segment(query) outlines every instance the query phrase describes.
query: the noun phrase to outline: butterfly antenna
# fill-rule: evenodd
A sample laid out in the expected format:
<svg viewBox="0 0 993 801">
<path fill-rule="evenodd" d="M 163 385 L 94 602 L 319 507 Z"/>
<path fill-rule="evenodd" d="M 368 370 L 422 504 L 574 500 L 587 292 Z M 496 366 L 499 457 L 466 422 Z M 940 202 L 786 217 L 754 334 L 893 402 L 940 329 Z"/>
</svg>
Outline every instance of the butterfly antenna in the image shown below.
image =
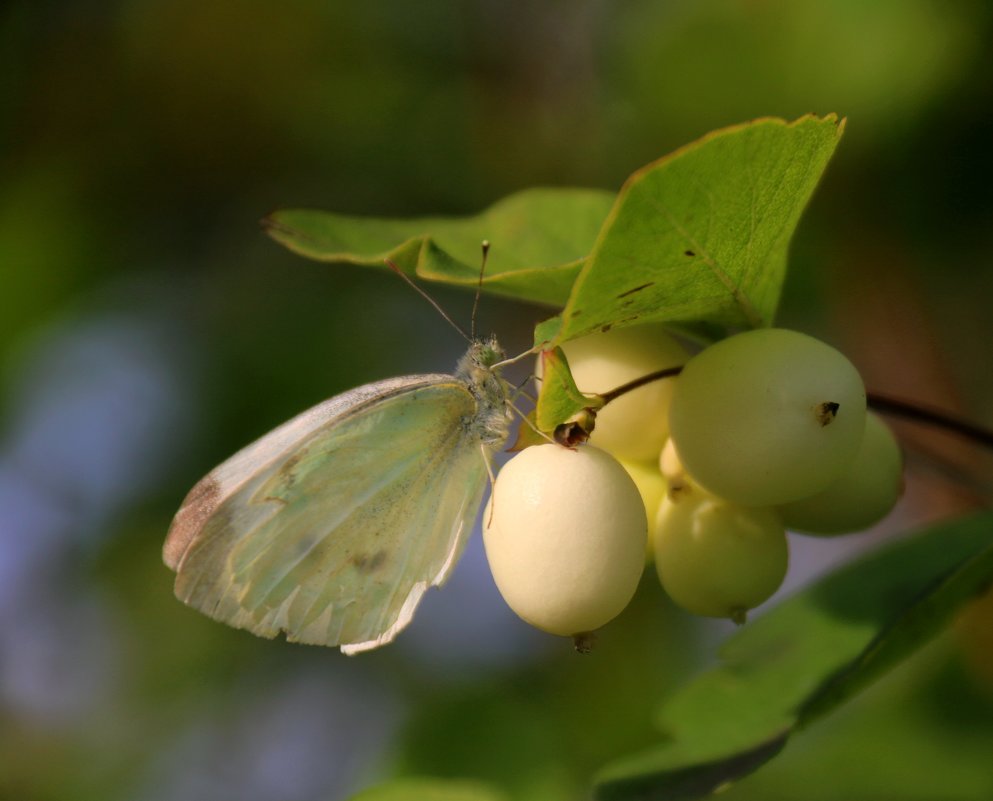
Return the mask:
<svg viewBox="0 0 993 801">
<path fill-rule="evenodd" d="M 427 292 L 420 287 L 407 275 L 390 259 L 384 259 L 386 265 L 433 306 L 438 312 L 462 337 L 468 341 L 473 341 L 470 337 L 445 311 Z"/>
<path fill-rule="evenodd" d="M 471 333 L 472 341 L 476 341 L 476 323 L 478 306 L 481 294 L 488 254 L 490 247 L 490 242 L 484 239 L 481 244 L 482 252 L 482 257 L 476 292 L 472 309 L 471 322 Z"/>
</svg>

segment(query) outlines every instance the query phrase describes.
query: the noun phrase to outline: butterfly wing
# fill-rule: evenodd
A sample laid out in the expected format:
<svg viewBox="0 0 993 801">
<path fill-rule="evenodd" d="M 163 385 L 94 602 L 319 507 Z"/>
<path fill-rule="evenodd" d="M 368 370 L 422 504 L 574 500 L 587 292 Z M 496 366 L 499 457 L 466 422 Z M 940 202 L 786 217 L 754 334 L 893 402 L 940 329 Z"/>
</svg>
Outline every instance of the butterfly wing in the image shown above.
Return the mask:
<svg viewBox="0 0 993 801">
<path fill-rule="evenodd" d="M 425 589 L 443 582 L 460 554 L 474 522 L 487 476 L 474 421 L 478 408 L 465 383 L 451 376 L 426 375 L 380 381 L 339 395 L 289 421 L 216 468 L 191 491 L 175 519 L 163 550 L 166 563 L 177 571 L 175 591 L 180 599 L 215 619 L 269 638 L 283 631 L 290 641 L 339 646 L 349 654 L 389 642 L 408 624 Z"/>
</svg>

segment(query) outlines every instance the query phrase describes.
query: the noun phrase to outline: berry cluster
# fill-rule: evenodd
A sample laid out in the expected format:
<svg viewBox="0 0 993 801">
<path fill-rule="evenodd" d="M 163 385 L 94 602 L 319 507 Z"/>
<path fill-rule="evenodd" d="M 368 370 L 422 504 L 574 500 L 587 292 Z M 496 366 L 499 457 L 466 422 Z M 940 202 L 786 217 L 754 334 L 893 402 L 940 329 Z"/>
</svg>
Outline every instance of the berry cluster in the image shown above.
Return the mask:
<svg viewBox="0 0 993 801">
<path fill-rule="evenodd" d="M 861 530 L 883 518 L 895 504 L 902 486 L 902 455 L 892 432 L 866 406 L 865 388 L 854 366 L 835 349 L 807 335 L 782 329 L 762 329 L 734 335 L 691 357 L 662 327 L 651 325 L 588 336 L 562 346 L 579 389 L 600 394 L 644 375 L 683 364 L 681 375 L 647 384 L 616 399 L 601 410 L 589 443 L 574 450 L 551 444 L 530 447 L 509 461 L 498 477 L 484 519 L 484 543 L 496 583 L 510 606 L 526 621 L 555 634 L 572 635 L 596 629 L 618 614 L 632 597 L 644 566 L 646 547 L 666 591 L 675 602 L 694 614 L 744 621 L 745 613 L 770 597 L 782 583 L 788 564 L 787 529 L 821 536 Z"/>
</svg>

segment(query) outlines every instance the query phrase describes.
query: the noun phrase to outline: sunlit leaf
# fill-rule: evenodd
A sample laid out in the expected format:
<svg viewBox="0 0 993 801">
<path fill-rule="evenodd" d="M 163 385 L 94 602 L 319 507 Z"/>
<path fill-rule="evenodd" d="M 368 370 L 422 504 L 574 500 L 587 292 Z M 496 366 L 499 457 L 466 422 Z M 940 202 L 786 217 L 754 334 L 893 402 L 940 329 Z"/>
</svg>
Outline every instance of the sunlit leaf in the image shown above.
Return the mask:
<svg viewBox="0 0 993 801">
<path fill-rule="evenodd" d="M 603 407 L 603 399 L 598 396 L 584 394 L 577 387 L 568 365 L 567 359 L 562 349 L 556 348 L 541 352 L 542 367 L 541 378 L 541 388 L 537 399 L 535 421 L 539 430 L 548 433 L 553 432 L 558 424 L 575 419 L 576 415 L 589 410 L 594 412 Z"/>
<path fill-rule="evenodd" d="M 704 322 L 718 325 L 756 327 L 772 324 L 786 269 L 787 249 L 798 220 L 837 145 L 844 126 L 834 115 L 823 118 L 808 116 L 791 123 L 776 119 L 764 119 L 714 132 L 635 172 L 624 185 L 578 278 L 555 331 L 554 325 L 540 327 L 535 341 L 560 342 L 612 326 L 652 322 Z"/>
<path fill-rule="evenodd" d="M 478 215 L 470 217 L 430 217 L 410 219 L 392 219 L 350 216 L 311 210 L 281 210 L 262 221 L 272 237 L 296 253 L 316 260 L 382 267 L 386 258 L 392 259 L 403 271 L 429 280 L 474 287 L 479 279 L 482 240 L 492 243 L 484 278 L 485 290 L 514 298 L 559 306 L 564 305 L 574 281 L 613 202 L 613 193 L 587 189 L 530 189 L 506 197 Z"/>
</svg>

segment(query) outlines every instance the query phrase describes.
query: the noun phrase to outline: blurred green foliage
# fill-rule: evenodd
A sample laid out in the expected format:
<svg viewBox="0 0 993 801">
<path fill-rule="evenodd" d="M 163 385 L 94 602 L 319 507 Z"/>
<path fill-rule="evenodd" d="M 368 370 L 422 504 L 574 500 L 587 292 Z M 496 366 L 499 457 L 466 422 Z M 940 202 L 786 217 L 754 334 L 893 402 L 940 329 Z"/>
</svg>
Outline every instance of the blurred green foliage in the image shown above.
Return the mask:
<svg viewBox="0 0 993 801">
<path fill-rule="evenodd" d="M 652 713 L 676 682 L 708 661 L 725 629 L 702 626 L 673 611 L 647 578 L 632 609 L 606 629 L 589 659 L 486 606 L 469 564 L 423 610 L 404 643 L 349 661 L 335 652 L 260 641 L 210 622 L 176 602 L 158 552 L 171 515 L 188 487 L 214 463 L 299 410 L 352 385 L 390 375 L 451 369 L 464 344 L 393 276 L 308 263 L 266 240 L 256 222 L 274 208 L 305 207 L 383 216 L 468 214 L 526 187 L 580 185 L 615 191 L 631 170 L 716 127 L 762 116 L 837 112 L 848 117 L 846 136 L 795 240 L 780 321 L 831 340 L 852 356 L 870 383 L 992 423 L 993 154 L 993 6 L 974 0 L 880 0 L 874 3 L 754 0 L 443 2 L 322 3 L 317 0 L 121 0 L 103 5 L 59 0 L 10 0 L 0 11 L 0 493 L 6 511 L 0 525 L 0 797 L 42 799 L 333 799 L 394 774 L 491 780 L 513 799 L 576 799 L 602 763 L 655 741 Z M 735 798 L 973 798 L 988 774 L 993 649 L 974 635 L 949 637 L 729 792 Z M 936 517 L 977 502 L 968 475 L 989 474 L 989 463 L 957 450 L 956 488 L 932 471 L 911 479 L 898 522 Z M 546 310 L 487 299 L 482 316 L 510 351 L 523 350 Z M 468 318 L 471 294 L 437 289 L 436 296 L 460 321 Z M 799 548 L 793 570 L 817 571 L 824 556 Z M 136 383 L 115 383 L 113 366 L 144 367 Z M 482 617 L 461 622 L 446 596 Z M 75 394 L 89 376 L 90 405 Z"/>
</svg>

